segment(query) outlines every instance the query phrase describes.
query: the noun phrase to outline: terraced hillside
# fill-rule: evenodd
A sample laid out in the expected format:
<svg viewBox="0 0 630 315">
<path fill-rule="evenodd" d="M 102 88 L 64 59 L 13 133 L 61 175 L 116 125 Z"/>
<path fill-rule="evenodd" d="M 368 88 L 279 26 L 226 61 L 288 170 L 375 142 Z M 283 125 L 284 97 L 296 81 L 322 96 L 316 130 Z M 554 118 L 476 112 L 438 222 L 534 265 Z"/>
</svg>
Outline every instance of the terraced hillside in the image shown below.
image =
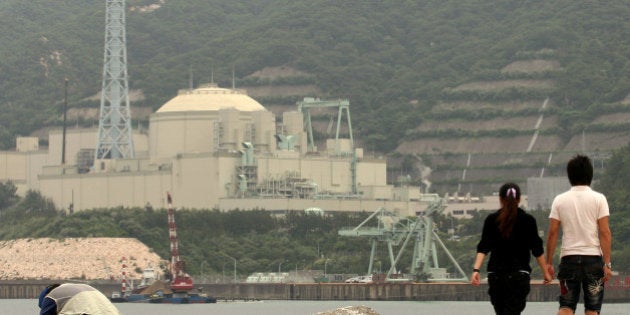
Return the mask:
<svg viewBox="0 0 630 315">
<path fill-rule="evenodd" d="M 552 99 L 556 99 L 554 75 L 563 69 L 557 61 L 547 59 L 518 60 L 503 67 L 495 77 L 504 79 L 477 80 L 465 83 L 445 91 L 443 99 L 429 110 L 415 129 L 407 132 L 405 138 L 396 149 L 398 165 L 414 165 L 409 171 L 424 169 L 424 182 L 429 183 L 434 191 L 464 194 L 483 195 L 497 190 L 500 184 L 506 181 L 517 181 L 524 189 L 527 177 L 552 176 L 564 176 L 564 165 L 569 158 L 579 152 L 585 152 L 601 163 L 610 152 L 627 144 L 630 139 L 630 106 L 627 99 L 614 104 L 598 104 L 585 113 L 571 115 L 571 111 L 561 110 Z M 421 176 L 421 172 L 415 171 L 415 176 Z M 578 118 L 582 121 L 570 121 Z"/>
<path fill-rule="evenodd" d="M 575 113 L 561 107 L 553 100 L 558 98 L 555 77 L 563 70 L 561 64 L 551 58 L 531 58 L 512 62 L 500 69 L 479 75 L 480 79 L 472 80 L 443 91 L 442 99 L 425 112 L 415 128 L 405 132 L 405 136 L 389 159 L 389 182 L 396 183 L 400 177 L 410 175 L 412 183 L 433 192 L 479 195 L 492 194 L 504 181 L 516 181 L 525 189 L 527 177 L 564 176 L 565 162 L 576 153 L 585 152 L 593 157 L 597 165 L 601 165 L 610 152 L 630 142 L 630 97 L 613 104 L 597 104 L 588 109 L 588 113 Z M 306 96 L 322 96 L 309 75 L 287 67 L 265 68 L 249 76 L 243 81 L 250 84 L 242 87 L 277 115 L 284 111 L 295 109 L 295 102 Z M 335 112 L 329 109 L 313 113 L 313 126 L 321 142 L 327 135 L 331 136 L 331 125 L 336 119 Z M 361 139 L 370 135 L 354 134 L 359 146 Z M 366 155 L 372 154 L 369 148 L 364 148 Z M 342 126 L 342 133 L 348 130 Z M 540 55 L 549 55 L 548 51 Z"/>
<path fill-rule="evenodd" d="M 249 95 L 263 104 L 279 118 L 281 113 L 290 110 L 294 110 L 296 102 L 307 96 L 317 96 L 321 94 L 320 89 L 314 84 L 312 75 L 286 66 L 270 67 L 264 68 L 249 75 L 244 78 L 242 88 L 246 89 Z"/>
</svg>

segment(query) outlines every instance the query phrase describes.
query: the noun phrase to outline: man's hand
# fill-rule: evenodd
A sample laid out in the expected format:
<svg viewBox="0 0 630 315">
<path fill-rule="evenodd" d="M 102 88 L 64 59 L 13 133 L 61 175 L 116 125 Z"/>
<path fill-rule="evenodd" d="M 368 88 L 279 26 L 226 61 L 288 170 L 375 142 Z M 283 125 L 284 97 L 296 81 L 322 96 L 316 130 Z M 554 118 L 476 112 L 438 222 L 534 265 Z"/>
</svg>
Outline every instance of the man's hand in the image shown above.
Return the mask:
<svg viewBox="0 0 630 315">
<path fill-rule="evenodd" d="M 610 280 L 612 276 L 612 270 L 609 268 L 605 266 L 604 269 L 604 282 L 606 282 Z"/>
<path fill-rule="evenodd" d="M 552 264 L 547 264 L 547 267 L 546 265 L 547 272 L 551 278 L 552 281 L 555 277 L 555 272 L 554 268 Z"/>
</svg>

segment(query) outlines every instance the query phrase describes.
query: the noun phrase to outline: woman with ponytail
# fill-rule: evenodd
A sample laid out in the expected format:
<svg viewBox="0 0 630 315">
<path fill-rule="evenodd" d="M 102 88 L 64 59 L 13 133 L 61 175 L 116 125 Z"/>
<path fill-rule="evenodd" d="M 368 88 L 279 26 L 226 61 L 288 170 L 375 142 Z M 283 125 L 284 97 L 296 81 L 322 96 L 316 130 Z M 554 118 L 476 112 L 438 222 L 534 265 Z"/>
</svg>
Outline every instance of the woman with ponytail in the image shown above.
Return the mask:
<svg viewBox="0 0 630 315">
<path fill-rule="evenodd" d="M 520 187 L 514 183 L 507 183 L 501 186 L 499 194 L 501 209 L 491 214 L 485 219 L 481 239 L 477 246 L 477 253 L 471 278 L 471 284 L 476 286 L 480 285 L 480 269 L 486 256 L 490 253 L 490 257 L 487 268 L 489 289 L 488 293 L 496 315 L 519 314 L 524 310 L 527 296 L 530 290 L 530 274 L 532 270 L 530 264 L 530 255 L 534 256 L 544 275 L 544 283 L 548 283 L 553 279 L 547 270 L 542 240 L 539 236 L 536 220 L 519 207 L 521 194 Z"/>
</svg>

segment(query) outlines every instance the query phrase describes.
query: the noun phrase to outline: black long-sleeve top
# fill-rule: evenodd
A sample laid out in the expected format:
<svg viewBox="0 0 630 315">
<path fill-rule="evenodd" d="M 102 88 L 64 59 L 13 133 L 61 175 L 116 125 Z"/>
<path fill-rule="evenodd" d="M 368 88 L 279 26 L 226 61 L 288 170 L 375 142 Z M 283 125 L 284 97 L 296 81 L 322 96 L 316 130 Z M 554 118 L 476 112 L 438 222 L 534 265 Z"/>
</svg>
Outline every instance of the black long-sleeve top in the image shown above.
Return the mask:
<svg viewBox="0 0 630 315">
<path fill-rule="evenodd" d="M 517 217 L 511 234 L 509 238 L 503 238 L 499 233 L 497 220 L 500 210 L 489 215 L 485 220 L 481 239 L 477 246 L 477 252 L 486 254 L 490 253 L 490 257 L 487 268 L 487 272 L 506 272 L 523 270 L 531 273 L 530 260 L 530 252 L 534 257 L 538 257 L 544 253 L 543 242 L 539 235 L 536 221 L 534 217 L 528 214 L 520 208 L 517 209 Z"/>
</svg>

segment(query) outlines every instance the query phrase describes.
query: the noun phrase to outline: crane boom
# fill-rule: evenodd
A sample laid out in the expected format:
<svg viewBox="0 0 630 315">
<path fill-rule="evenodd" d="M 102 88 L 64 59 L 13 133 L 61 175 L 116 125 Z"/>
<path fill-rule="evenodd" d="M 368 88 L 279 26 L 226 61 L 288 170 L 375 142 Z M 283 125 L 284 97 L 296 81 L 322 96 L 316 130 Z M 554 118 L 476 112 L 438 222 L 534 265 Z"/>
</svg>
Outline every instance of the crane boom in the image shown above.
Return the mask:
<svg viewBox="0 0 630 315">
<path fill-rule="evenodd" d="M 169 192 L 167 193 L 168 213 L 168 222 L 170 243 L 171 259 L 171 264 L 170 269 L 172 277 L 170 287 L 175 292 L 183 292 L 191 290 L 194 288 L 193 282 L 189 275 L 185 273 L 184 269 L 185 265 L 184 261 L 180 260 L 178 248 L 178 241 L 175 221 L 174 208 L 172 204 L 172 198 Z"/>
</svg>

